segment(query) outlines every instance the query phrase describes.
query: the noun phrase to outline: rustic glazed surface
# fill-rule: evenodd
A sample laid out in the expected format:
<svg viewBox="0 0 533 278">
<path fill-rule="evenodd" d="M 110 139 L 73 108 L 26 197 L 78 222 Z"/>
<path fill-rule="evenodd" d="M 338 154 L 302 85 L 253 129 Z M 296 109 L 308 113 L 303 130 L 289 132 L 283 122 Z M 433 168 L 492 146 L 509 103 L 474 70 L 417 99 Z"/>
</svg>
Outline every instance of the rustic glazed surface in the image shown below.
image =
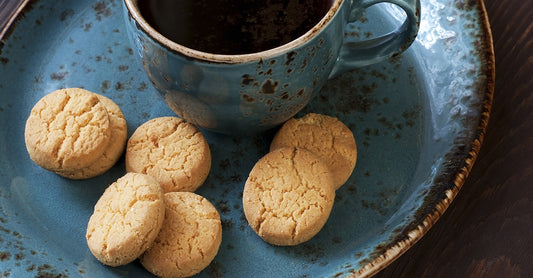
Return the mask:
<svg viewBox="0 0 533 278">
<path fill-rule="evenodd" d="M 312 112 L 323 113 L 338 117 L 354 132 L 358 145 L 359 157 L 354 174 L 338 193 L 332 213 L 323 230 L 309 242 L 292 248 L 275 247 L 262 242 L 247 225 L 241 207 L 242 187 L 253 164 L 267 152 L 273 131 L 251 138 L 237 138 L 205 133 L 212 150 L 213 168 L 206 184 L 197 191 L 212 202 L 220 213 L 223 224 L 223 240 L 220 251 L 214 261 L 200 276 L 234 277 L 283 276 L 301 277 L 328 276 L 367 276 L 378 271 L 403 253 L 428 230 L 448 206 L 461 187 L 479 151 L 490 111 L 494 78 L 494 66 L 491 40 L 482 3 L 441 0 L 422 2 L 421 32 L 412 48 L 391 60 L 342 74 L 329 82 L 301 113 Z M 3 38 L 0 50 L 0 121 L 0 231 L 0 270 L 4 276 L 43 276 L 60 277 L 84 275 L 99 277 L 150 277 L 138 263 L 112 269 L 102 266 L 91 255 L 84 240 L 84 231 L 94 204 L 106 186 L 124 174 L 124 164 L 121 160 L 109 173 L 90 180 L 74 182 L 44 171 L 30 161 L 23 143 L 24 121 L 34 103 L 45 94 L 61 87 L 83 87 L 110 97 L 123 109 L 130 133 L 143 122 L 155 117 L 173 114 L 149 83 L 130 46 L 123 26 L 121 4 L 118 0 L 87 3 L 43 0 L 30 2 Z M 404 19 L 396 7 L 381 4 L 370 9 L 360 21 L 349 28 L 346 35 L 353 40 L 373 36 L 385 31 L 373 26 L 373 18 L 387 11 L 393 14 L 389 21 L 378 24 L 386 30 Z"/>
</svg>

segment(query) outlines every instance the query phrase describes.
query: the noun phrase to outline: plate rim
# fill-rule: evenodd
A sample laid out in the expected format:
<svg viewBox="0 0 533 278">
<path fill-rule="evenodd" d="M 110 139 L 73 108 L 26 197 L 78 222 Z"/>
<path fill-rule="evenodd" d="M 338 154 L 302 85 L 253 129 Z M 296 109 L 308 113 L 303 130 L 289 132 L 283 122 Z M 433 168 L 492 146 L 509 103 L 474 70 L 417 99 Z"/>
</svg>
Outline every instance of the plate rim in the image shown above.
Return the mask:
<svg viewBox="0 0 533 278">
<path fill-rule="evenodd" d="M 489 18 L 485 6 L 484 0 L 475 0 L 475 7 L 479 14 L 479 21 L 483 38 L 483 43 L 481 59 L 484 66 L 480 71 L 480 75 L 486 76 L 486 81 L 483 85 L 481 97 L 481 108 L 480 115 L 473 140 L 469 142 L 468 149 L 462 152 L 461 158 L 455 158 L 456 162 L 461 162 L 462 166 L 457 169 L 448 181 L 454 186 L 446 190 L 442 198 L 431 201 L 430 211 L 423 214 L 423 219 L 415 218 L 398 234 L 405 235 L 403 239 L 395 241 L 384 248 L 382 254 L 367 263 L 349 276 L 350 278 L 370 277 L 376 274 L 385 268 L 406 252 L 422 238 L 436 223 L 449 207 L 461 189 L 469 175 L 482 147 L 489 121 L 492 108 L 496 74 L 495 59 L 493 39 Z M 422 211 L 427 210 L 425 205 L 428 200 L 424 197 L 424 204 L 417 209 L 414 214 L 418 214 Z M 452 154 L 454 149 L 447 153 Z"/>
</svg>

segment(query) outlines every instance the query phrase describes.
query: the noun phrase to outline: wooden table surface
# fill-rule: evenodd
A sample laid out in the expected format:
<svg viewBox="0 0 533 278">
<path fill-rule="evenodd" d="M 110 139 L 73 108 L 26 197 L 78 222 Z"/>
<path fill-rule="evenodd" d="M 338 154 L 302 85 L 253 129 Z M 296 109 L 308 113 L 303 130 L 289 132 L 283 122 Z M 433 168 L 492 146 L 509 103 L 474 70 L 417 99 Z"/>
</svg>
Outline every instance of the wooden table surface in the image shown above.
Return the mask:
<svg viewBox="0 0 533 278">
<path fill-rule="evenodd" d="M 398 259 L 374 277 L 533 277 L 533 102 L 533 0 L 484 0 L 492 31 L 496 56 L 496 84 L 492 111 L 488 128 L 480 154 L 469 177 L 456 198 L 442 217 L 419 242 Z"/>
</svg>

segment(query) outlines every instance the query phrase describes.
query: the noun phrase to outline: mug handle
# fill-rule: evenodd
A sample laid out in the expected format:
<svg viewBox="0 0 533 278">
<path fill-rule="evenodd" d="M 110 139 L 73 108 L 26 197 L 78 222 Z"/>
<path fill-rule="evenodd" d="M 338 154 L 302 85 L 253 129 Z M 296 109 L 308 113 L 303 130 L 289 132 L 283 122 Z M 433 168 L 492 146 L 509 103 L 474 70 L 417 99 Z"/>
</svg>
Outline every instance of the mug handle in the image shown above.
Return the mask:
<svg viewBox="0 0 533 278">
<path fill-rule="evenodd" d="M 348 70 L 376 63 L 387 58 L 396 56 L 407 49 L 415 40 L 419 29 L 420 21 L 420 0 L 363 0 L 358 4 L 352 3 L 351 11 L 348 19 L 348 23 L 355 22 L 364 10 L 373 5 L 384 2 L 391 3 L 396 5 L 403 9 L 407 16 L 403 24 L 393 31 L 376 38 L 355 42 L 344 42 L 340 50 L 339 56 L 329 77 L 332 78 Z"/>
</svg>

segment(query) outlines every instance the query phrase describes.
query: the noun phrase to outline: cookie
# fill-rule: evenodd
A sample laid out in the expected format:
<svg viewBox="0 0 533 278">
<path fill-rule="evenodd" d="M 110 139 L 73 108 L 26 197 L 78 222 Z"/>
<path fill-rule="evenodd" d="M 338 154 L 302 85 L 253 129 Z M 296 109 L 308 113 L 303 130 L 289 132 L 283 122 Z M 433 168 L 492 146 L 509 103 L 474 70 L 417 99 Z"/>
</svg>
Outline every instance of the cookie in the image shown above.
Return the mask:
<svg viewBox="0 0 533 278">
<path fill-rule="evenodd" d="M 211 155 L 208 143 L 200 130 L 193 125 L 178 117 L 162 117 L 152 119 L 138 127 L 127 142 L 125 163 L 127 171 L 147 174 L 155 178 L 162 185 L 164 192 L 185 191 L 193 192 L 203 184 L 209 173 L 211 166 Z"/>
<path fill-rule="evenodd" d="M 162 229 L 152 245 L 140 258 L 141 264 L 150 272 L 160 277 L 188 277 L 200 272 L 211 263 L 218 251 L 222 238 L 222 228 L 219 214 L 213 205 L 206 199 L 199 195 L 189 192 L 169 192 L 164 195 L 166 210 L 165 218 Z"/>
<path fill-rule="evenodd" d="M 89 249 L 96 258 L 105 265 L 114 266 L 124 265 L 138 258 L 153 242 L 161 229 L 165 215 L 165 206 L 162 189 L 158 183 L 149 176 L 137 173 L 127 173 L 107 188 L 96 204 L 87 226 L 86 238 Z"/>
<path fill-rule="evenodd" d="M 32 109 L 26 122 L 25 131 L 25 139 L 26 147 L 31 159 L 38 165 L 45 169 L 52 171 L 72 171 L 87 167 L 101 157 L 110 140 L 111 135 L 110 122 L 106 108 L 96 95 L 91 92 L 78 88 L 69 88 L 55 91 L 41 98 Z"/>
<path fill-rule="evenodd" d="M 104 105 L 108 113 L 110 122 L 111 138 L 101 157 L 88 167 L 72 171 L 56 171 L 57 174 L 72 179 L 85 179 L 97 176 L 102 174 L 109 170 L 120 158 L 124 151 L 127 139 L 127 124 L 124 116 L 119 106 L 110 99 L 104 96 L 97 94 L 97 96 Z"/>
<path fill-rule="evenodd" d="M 287 147 L 274 150 L 267 154 L 254 165 L 245 184 L 243 194 L 243 208 L 247 221 L 254 231 L 265 241 L 271 244 L 284 246 L 291 245 L 297 245 L 310 239 L 320 231 L 326 222 L 332 209 L 335 196 L 335 189 L 329 168 L 317 155 L 305 149 L 294 147 Z"/>
<path fill-rule="evenodd" d="M 336 189 L 340 188 L 348 179 L 354 170 L 357 158 L 357 151 L 356 142 L 353 134 L 347 126 L 336 118 L 325 115 L 310 113 L 299 119 L 294 118 L 287 121 L 276 134 L 270 146 L 270 151 L 284 147 L 299 147 L 307 149 L 318 155 L 329 167 L 331 171 Z"/>
</svg>

